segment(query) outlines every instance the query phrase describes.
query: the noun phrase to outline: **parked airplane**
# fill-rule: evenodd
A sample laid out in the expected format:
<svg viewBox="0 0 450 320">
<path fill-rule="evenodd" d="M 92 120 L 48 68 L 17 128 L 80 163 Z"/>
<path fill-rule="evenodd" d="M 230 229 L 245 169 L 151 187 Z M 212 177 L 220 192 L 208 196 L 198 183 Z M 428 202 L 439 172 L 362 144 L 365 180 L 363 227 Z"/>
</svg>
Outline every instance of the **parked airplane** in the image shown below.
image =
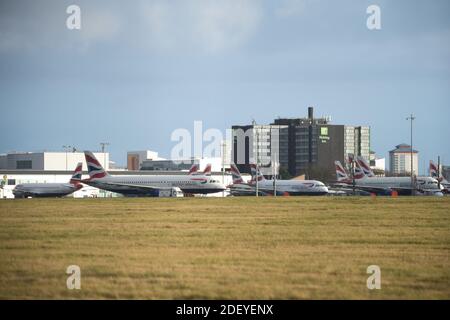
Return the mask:
<svg viewBox="0 0 450 320">
<path fill-rule="evenodd" d="M 445 193 L 450 193 L 450 184 L 440 173 L 437 166 L 435 164 L 431 159 L 430 162 L 429 171 L 431 177 L 437 179 L 439 182 L 443 187 Z"/>
<path fill-rule="evenodd" d="M 381 195 L 391 195 L 393 191 L 395 191 L 402 195 L 411 195 L 413 190 L 421 193 L 442 195 L 442 188 L 439 188 L 437 180 L 430 177 L 417 177 L 415 183 L 415 187 L 411 186 L 411 177 L 368 177 L 364 175 L 362 178 L 359 172 L 363 172 L 359 165 L 358 160 L 355 163 L 355 178 L 354 183 L 355 189 L 361 190 Z M 353 179 L 349 177 L 342 165 L 339 161 L 335 161 L 336 174 L 338 183 L 346 187 L 353 187 Z"/>
<path fill-rule="evenodd" d="M 230 194 L 234 196 L 254 196 L 256 191 L 255 187 L 252 186 L 248 183 L 244 181 L 239 170 L 235 164 L 231 162 L 230 166 L 230 170 L 232 175 L 232 179 L 233 183 L 229 186 L 228 187 L 230 190 Z M 259 195 L 267 195 L 267 193 L 261 192 L 260 190 Z"/>
<path fill-rule="evenodd" d="M 257 187 L 260 194 L 268 194 L 273 195 L 276 190 L 276 195 L 290 195 L 294 196 L 303 195 L 324 195 L 328 194 L 328 188 L 322 182 L 314 180 L 266 180 L 256 165 L 251 164 L 252 178 L 247 185 L 251 187 L 254 195 Z M 241 183 L 239 187 L 243 188 Z M 258 180 L 257 185 L 256 184 L 256 179 Z M 233 169 L 238 171 L 237 168 Z"/>
<path fill-rule="evenodd" d="M 107 173 L 100 164 L 92 152 L 85 151 L 85 156 L 88 168 L 89 179 L 83 181 L 83 183 L 102 189 L 130 196 L 158 196 L 160 191 L 177 187 L 181 189 L 183 193 L 196 194 L 204 194 L 220 192 L 226 189 L 220 182 L 205 175 L 134 175 L 112 176 Z"/>
<path fill-rule="evenodd" d="M 80 161 L 77 165 L 72 177 L 68 183 L 34 183 L 20 184 L 15 187 L 12 192 L 16 198 L 37 197 L 60 197 L 68 195 L 82 188 L 81 180 L 82 176 L 82 164 Z"/>
</svg>

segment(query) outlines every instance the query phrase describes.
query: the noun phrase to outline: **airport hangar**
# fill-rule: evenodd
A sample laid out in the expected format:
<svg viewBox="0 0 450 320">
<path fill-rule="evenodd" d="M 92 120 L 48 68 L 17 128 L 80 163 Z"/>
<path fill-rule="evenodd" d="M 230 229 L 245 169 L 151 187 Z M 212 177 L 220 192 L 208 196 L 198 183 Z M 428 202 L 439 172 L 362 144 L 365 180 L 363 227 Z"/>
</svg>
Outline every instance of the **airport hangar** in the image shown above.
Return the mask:
<svg viewBox="0 0 450 320">
<path fill-rule="evenodd" d="M 68 183 L 78 162 L 83 162 L 83 178 L 88 178 L 86 163 L 83 152 L 27 152 L 23 153 L 12 153 L 0 155 L 0 179 L 2 186 L 0 189 L 0 199 L 14 198 L 12 191 L 16 185 L 24 183 Z M 140 159 L 142 170 L 131 170 L 115 167 L 113 162 L 109 161 L 109 153 L 93 152 L 96 157 L 109 174 L 113 175 L 186 175 L 192 164 L 196 163 L 202 171 L 207 163 L 212 163 L 212 177 L 229 186 L 232 182 L 232 176 L 227 172 L 222 175 L 221 168 L 222 158 L 194 158 L 177 162 L 170 160 L 157 157 L 153 159 Z M 78 198 L 95 197 L 116 197 L 120 195 L 93 187 L 85 185 L 83 188 L 73 193 L 70 197 Z M 221 197 L 228 193 L 219 192 L 219 193 L 207 195 Z M 243 175 L 246 180 L 250 179 L 249 175 Z M 154 155 L 158 153 L 150 152 L 148 154 Z M 129 152 L 129 154 L 134 154 L 137 152 Z M 140 154 L 146 154 L 144 151 Z"/>
</svg>

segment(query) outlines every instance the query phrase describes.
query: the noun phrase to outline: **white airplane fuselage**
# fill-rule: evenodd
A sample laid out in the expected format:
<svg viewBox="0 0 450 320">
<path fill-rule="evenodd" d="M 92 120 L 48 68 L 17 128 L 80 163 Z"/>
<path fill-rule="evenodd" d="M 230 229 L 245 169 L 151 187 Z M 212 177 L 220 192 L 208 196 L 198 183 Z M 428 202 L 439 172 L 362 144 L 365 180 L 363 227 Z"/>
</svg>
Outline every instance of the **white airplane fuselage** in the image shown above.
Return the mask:
<svg viewBox="0 0 450 320">
<path fill-rule="evenodd" d="M 28 184 L 20 184 L 15 187 L 12 192 L 16 198 L 33 197 L 60 197 L 68 195 L 74 192 L 80 188 L 70 183 L 30 183 Z"/>
<path fill-rule="evenodd" d="M 275 188 L 278 193 L 287 193 L 290 195 L 323 195 L 328 194 L 328 189 L 322 182 L 313 180 L 264 180 L 258 182 L 258 188 L 265 190 L 269 190 L 273 192 Z M 256 187 L 256 183 L 252 184 Z"/>
<path fill-rule="evenodd" d="M 221 192 L 225 190 L 225 187 L 218 181 L 208 176 L 196 175 L 161 175 L 127 176 L 108 176 L 101 178 L 87 180 L 83 180 L 83 183 L 106 190 L 127 195 L 141 195 L 158 196 L 158 189 L 179 188 L 181 189 L 183 193 L 196 194 L 205 194 Z"/>
<path fill-rule="evenodd" d="M 264 180 L 258 182 L 258 190 L 260 193 L 275 194 L 275 190 L 278 195 L 287 194 L 294 196 L 301 195 L 324 195 L 328 194 L 328 189 L 322 182 L 313 180 Z M 256 194 L 256 182 L 253 181 L 250 185 L 248 184 L 238 184 L 232 185 L 232 189 L 237 193 L 241 192 L 244 196 L 246 193 L 251 194 Z"/>
<path fill-rule="evenodd" d="M 355 186 L 366 187 L 370 188 L 371 187 L 384 189 L 388 190 L 393 189 L 405 189 L 399 193 L 404 193 L 406 194 L 411 193 L 411 177 L 363 177 L 365 178 L 355 180 Z M 431 192 L 442 192 L 443 187 L 439 188 L 437 180 L 433 178 L 429 177 L 417 177 L 415 184 L 416 188 L 420 191 Z M 350 186 L 353 183 L 349 183 Z"/>
</svg>

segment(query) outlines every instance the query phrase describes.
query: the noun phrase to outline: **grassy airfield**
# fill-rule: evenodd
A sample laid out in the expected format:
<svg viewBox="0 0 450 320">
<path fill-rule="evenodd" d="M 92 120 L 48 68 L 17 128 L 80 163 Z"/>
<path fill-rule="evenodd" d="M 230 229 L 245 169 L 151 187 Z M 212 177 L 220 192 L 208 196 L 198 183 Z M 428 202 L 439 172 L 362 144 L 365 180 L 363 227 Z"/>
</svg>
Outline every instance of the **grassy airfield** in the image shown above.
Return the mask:
<svg viewBox="0 0 450 320">
<path fill-rule="evenodd" d="M 126 199 L 32 199 L 0 201 L 0 299 L 56 299 L 271 299 L 450 299 L 450 197 L 385 198 L 309 197 L 241 198 Z M 74 264 L 81 267 L 81 290 L 68 290 L 66 286 L 66 267 Z M 381 269 L 381 290 L 368 291 L 366 270 L 369 265 L 378 265 Z"/>
</svg>

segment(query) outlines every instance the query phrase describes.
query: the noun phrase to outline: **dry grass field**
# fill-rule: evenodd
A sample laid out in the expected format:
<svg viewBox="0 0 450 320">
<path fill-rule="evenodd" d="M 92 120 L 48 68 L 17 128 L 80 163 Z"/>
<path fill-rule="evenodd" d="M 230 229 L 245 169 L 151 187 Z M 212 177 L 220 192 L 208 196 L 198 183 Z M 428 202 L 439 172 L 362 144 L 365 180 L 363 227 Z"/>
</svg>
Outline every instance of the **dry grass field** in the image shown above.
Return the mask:
<svg viewBox="0 0 450 320">
<path fill-rule="evenodd" d="M 126 199 L 33 199 L 0 201 L 0 299 L 80 299 L 369 299 L 450 299 L 450 197 L 385 198 L 279 197 L 249 198 Z M 66 267 L 73 264 L 81 267 L 81 290 L 68 290 L 66 286 Z M 368 265 L 377 265 L 381 267 L 382 289 L 370 291 L 366 286 Z"/>
</svg>

